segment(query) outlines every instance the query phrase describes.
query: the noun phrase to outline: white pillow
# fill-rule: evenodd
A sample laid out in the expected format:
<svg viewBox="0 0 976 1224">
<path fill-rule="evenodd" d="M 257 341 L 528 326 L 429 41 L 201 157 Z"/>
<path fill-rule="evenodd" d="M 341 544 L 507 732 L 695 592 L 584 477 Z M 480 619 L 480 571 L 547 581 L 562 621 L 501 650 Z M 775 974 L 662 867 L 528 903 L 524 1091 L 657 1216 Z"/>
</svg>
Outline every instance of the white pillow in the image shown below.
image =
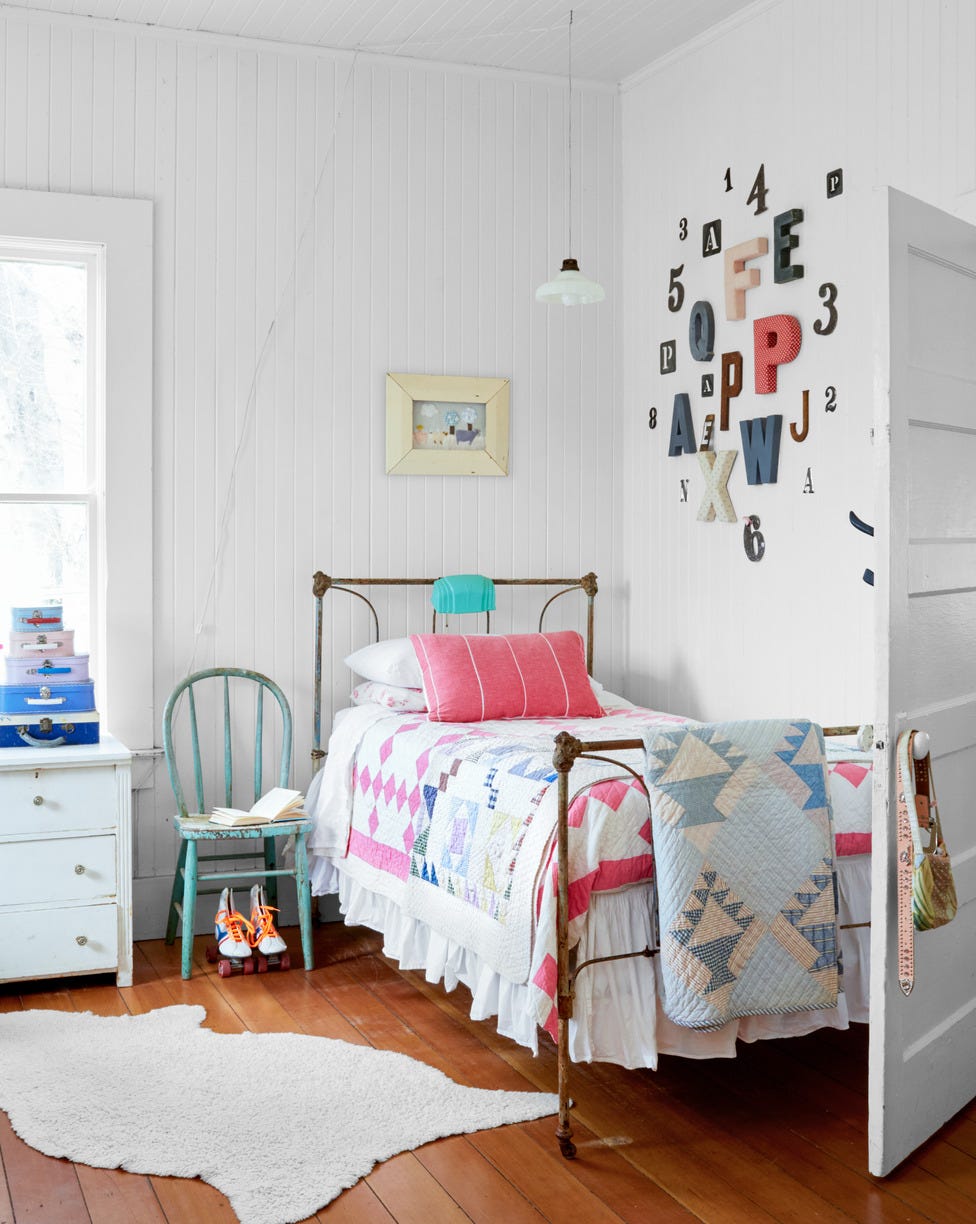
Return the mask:
<svg viewBox="0 0 976 1224">
<path fill-rule="evenodd" d="M 351 699 L 353 705 L 376 704 L 401 712 L 426 712 L 428 708 L 423 690 L 400 686 L 390 685 L 371 681 L 367 681 L 353 688 Z"/>
<path fill-rule="evenodd" d="M 354 652 L 345 658 L 344 662 L 357 676 L 382 684 L 418 689 L 423 687 L 422 672 L 412 643 L 409 637 L 379 641 Z"/>
</svg>

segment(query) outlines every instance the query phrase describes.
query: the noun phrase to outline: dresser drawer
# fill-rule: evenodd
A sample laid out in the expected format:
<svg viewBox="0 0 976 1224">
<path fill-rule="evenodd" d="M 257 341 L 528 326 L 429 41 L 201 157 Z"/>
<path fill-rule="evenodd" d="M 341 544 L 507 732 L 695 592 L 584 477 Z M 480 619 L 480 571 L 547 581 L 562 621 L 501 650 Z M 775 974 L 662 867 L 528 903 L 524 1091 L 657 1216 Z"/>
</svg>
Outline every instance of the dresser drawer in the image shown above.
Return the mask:
<svg viewBox="0 0 976 1224">
<path fill-rule="evenodd" d="M 52 977 L 81 973 L 94 973 L 115 970 L 119 960 L 118 937 L 119 912 L 114 903 L 53 909 L 19 911 L 13 916 L 17 938 L 5 938 L 0 949 L 0 980 Z"/>
<path fill-rule="evenodd" d="M 116 838 L 111 835 L 77 838 L 40 839 L 28 842 L 7 842 L 3 847 L 4 876 L 2 892 L 2 905 L 15 905 L 71 901 L 88 902 L 114 898 L 117 892 L 116 869 Z"/>
<path fill-rule="evenodd" d="M 0 773 L 0 835 L 33 834 L 91 828 L 114 828 L 117 822 L 118 795 L 115 769 L 111 766 L 95 767 L 41 768 Z"/>
</svg>

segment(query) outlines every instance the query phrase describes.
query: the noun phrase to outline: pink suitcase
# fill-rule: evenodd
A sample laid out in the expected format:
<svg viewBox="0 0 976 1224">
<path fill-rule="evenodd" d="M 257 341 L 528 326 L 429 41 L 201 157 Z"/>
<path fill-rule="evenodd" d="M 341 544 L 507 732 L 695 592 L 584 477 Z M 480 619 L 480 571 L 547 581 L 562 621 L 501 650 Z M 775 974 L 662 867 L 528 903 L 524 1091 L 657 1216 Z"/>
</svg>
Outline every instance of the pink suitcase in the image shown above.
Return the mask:
<svg viewBox="0 0 976 1224">
<path fill-rule="evenodd" d="M 73 683 L 89 681 L 89 658 L 88 654 L 74 655 L 53 655 L 49 657 L 39 653 L 35 655 L 30 653 L 17 657 L 7 657 L 6 662 L 6 678 L 8 684 L 46 684 Z"/>
<path fill-rule="evenodd" d="M 47 658 L 53 656 L 74 655 L 74 630 L 62 630 L 55 632 L 11 632 L 9 645 L 10 657 L 19 658 L 26 656 Z"/>
</svg>

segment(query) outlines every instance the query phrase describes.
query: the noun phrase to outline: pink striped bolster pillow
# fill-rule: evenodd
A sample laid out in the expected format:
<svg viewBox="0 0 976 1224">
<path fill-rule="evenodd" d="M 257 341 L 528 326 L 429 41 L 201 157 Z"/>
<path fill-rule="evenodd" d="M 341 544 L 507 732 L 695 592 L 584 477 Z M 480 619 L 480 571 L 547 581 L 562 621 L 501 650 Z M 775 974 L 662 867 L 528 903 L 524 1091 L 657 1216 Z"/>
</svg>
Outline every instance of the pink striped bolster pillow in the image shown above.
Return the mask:
<svg viewBox="0 0 976 1224">
<path fill-rule="evenodd" d="M 591 687 L 586 669 L 582 636 L 573 630 L 548 633 L 505 635 L 468 635 L 424 634 L 411 636 L 421 669 L 430 721 L 469 722 L 491 719 L 549 717 L 603 717 L 603 711 Z"/>
</svg>

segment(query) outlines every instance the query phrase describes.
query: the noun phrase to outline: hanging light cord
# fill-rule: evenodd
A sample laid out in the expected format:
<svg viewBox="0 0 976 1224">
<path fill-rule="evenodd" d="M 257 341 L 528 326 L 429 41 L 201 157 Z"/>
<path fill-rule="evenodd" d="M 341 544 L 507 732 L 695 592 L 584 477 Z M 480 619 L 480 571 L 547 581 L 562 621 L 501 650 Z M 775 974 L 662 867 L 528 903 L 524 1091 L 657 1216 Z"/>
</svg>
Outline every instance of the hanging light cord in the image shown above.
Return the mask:
<svg viewBox="0 0 976 1224">
<path fill-rule="evenodd" d="M 573 101 L 572 74 L 572 41 L 573 9 L 569 13 L 568 36 L 568 111 L 568 179 L 569 187 L 568 198 L 569 220 L 568 228 L 569 234 L 569 243 L 568 256 L 572 257 L 573 247 Z"/>
</svg>

